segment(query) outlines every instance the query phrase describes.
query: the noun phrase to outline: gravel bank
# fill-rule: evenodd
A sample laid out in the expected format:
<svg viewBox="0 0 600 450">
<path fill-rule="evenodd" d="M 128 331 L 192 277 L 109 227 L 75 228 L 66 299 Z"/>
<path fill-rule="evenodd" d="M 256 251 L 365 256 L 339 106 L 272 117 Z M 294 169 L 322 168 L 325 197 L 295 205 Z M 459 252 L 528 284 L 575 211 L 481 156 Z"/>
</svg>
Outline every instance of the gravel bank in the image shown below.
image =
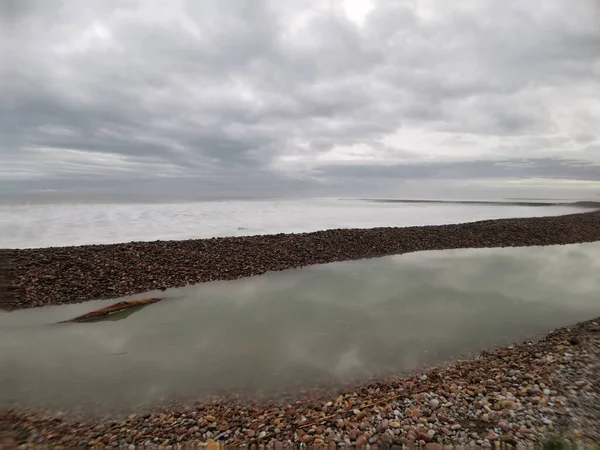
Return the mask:
<svg viewBox="0 0 600 450">
<path fill-rule="evenodd" d="M 13 251 L 9 250 L 0 250 L 0 308 L 10 308 L 12 304 L 11 298 L 12 278 L 13 278 L 11 272 Z"/>
<path fill-rule="evenodd" d="M 552 332 L 538 342 L 526 342 L 485 352 L 468 361 L 461 361 L 444 368 L 434 368 L 410 377 L 378 381 L 332 396 L 281 404 L 248 405 L 242 402 L 216 400 L 207 404 L 191 403 L 148 413 L 107 420 L 78 421 L 63 414 L 45 414 L 13 410 L 0 412 L 0 440 L 10 444 L 49 445 L 72 448 L 114 446 L 125 448 L 206 448 L 213 449 L 246 445 L 252 448 L 290 448 L 300 443 L 325 448 L 392 448 L 396 446 L 422 444 L 428 450 L 441 450 L 444 445 L 475 444 L 487 449 L 498 444 L 538 443 L 558 435 L 564 439 L 597 444 L 600 440 L 600 326 L 596 320 Z"/>
<path fill-rule="evenodd" d="M 97 299 L 113 298 L 158 289 L 163 289 L 216 280 L 227 280 L 297 267 L 346 260 L 367 258 L 418 251 L 463 248 L 545 245 L 568 244 L 600 240 L 600 211 L 553 217 L 506 219 L 451 225 L 397 228 L 339 229 L 299 234 L 285 234 L 178 241 L 137 242 L 123 244 L 16 250 L 11 252 L 11 262 L 0 253 L 0 273 L 3 265 L 9 268 L 3 271 L 11 276 L 0 290 L 0 308 L 16 309 Z"/>
</svg>

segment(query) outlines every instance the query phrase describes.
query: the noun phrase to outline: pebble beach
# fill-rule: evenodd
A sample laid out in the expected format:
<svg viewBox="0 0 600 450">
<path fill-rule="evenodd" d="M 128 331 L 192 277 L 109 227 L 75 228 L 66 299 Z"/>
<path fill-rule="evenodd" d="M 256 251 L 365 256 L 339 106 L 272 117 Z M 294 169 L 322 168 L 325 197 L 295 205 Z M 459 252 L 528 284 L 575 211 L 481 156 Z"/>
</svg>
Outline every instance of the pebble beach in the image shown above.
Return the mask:
<svg viewBox="0 0 600 450">
<path fill-rule="evenodd" d="M 137 448 L 160 449 L 197 448 L 306 448 L 423 448 L 430 450 L 473 447 L 496 448 L 574 442 L 597 447 L 600 442 L 600 322 L 599 318 L 552 331 L 541 339 L 498 348 L 440 366 L 424 368 L 409 376 L 374 380 L 362 384 L 315 391 L 294 399 L 282 394 L 278 399 L 248 400 L 236 395 L 199 401 L 192 399 L 147 411 L 132 411 L 127 415 L 92 417 L 61 411 L 26 410 L 13 405 L 0 411 L 0 448 Z M 234 279 L 275 270 L 346 260 L 437 249 L 567 244 L 600 240 L 600 212 L 593 212 L 553 217 L 493 220 L 456 225 L 355 230 L 342 229 L 310 233 L 124 244 L 3 251 L 0 255 L 1 307 L 10 310 L 120 296 L 208 281 Z"/>
</svg>

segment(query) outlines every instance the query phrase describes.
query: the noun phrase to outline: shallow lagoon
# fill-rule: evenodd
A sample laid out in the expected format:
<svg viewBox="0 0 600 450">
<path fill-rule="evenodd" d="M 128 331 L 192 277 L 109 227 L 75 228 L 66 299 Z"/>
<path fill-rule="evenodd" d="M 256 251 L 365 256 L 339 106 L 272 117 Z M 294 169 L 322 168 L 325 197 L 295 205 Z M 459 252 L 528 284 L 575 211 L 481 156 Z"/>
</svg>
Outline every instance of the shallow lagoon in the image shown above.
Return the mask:
<svg viewBox="0 0 600 450">
<path fill-rule="evenodd" d="M 472 249 L 418 253 L 309 267 L 234 281 L 210 283 L 129 297 L 167 296 L 167 300 L 146 307 L 117 314 L 107 320 L 81 324 L 55 324 L 113 302 L 101 301 L 0 313 L 0 407 L 14 403 L 24 406 L 81 409 L 89 411 L 129 410 L 179 398 L 197 398 L 232 391 L 253 395 L 283 391 L 291 393 L 324 384 L 366 380 L 372 377 L 406 373 L 473 351 L 541 336 L 553 328 L 600 316 L 600 243 L 563 246 L 496 249 Z"/>
</svg>

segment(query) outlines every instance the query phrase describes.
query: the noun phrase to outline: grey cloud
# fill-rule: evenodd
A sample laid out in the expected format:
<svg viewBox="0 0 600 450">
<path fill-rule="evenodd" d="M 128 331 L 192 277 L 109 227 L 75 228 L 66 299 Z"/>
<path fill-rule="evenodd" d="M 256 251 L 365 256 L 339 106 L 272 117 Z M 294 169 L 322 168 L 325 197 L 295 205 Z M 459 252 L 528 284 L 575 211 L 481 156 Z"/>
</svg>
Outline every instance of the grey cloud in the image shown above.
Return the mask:
<svg viewBox="0 0 600 450">
<path fill-rule="evenodd" d="M 322 169 L 322 175 L 326 177 L 339 178 L 390 178 L 399 180 L 428 179 L 460 180 L 472 178 L 508 179 L 526 177 L 541 177 L 563 179 L 600 181 L 600 164 L 584 163 L 578 161 L 554 159 L 515 159 L 500 161 L 477 161 L 422 164 L 370 165 L 332 165 Z"/>
<path fill-rule="evenodd" d="M 185 191 L 191 186 L 235 192 L 257 191 L 316 192 L 349 177 L 358 177 L 357 185 L 380 188 L 386 178 L 566 177 L 577 180 L 598 180 L 596 163 L 600 162 L 597 127 L 600 115 L 598 71 L 600 67 L 600 19 L 598 6 L 591 0 L 568 5 L 561 0 L 549 0 L 544 6 L 512 0 L 504 2 L 431 2 L 429 13 L 416 1 L 375 1 L 362 26 L 347 19 L 341 3 L 260 1 L 176 2 L 167 10 L 162 4 L 121 1 L 11 1 L 3 2 L 2 49 L 9 63 L 0 71 L 0 94 L 5 101 L 0 107 L 0 157 L 6 162 L 0 170 L 0 188 L 8 190 L 33 189 L 104 189 L 95 179 L 134 190 L 146 189 L 157 174 L 163 177 L 162 190 Z M 348 161 L 342 152 L 331 157 L 332 149 L 356 145 L 367 146 L 379 160 Z M 383 139 L 403 132 L 418 132 L 426 142 L 381 143 Z M 479 154 L 465 160 L 463 145 L 466 140 L 476 140 Z M 502 166 L 504 160 L 527 159 L 529 164 Z"/>
</svg>

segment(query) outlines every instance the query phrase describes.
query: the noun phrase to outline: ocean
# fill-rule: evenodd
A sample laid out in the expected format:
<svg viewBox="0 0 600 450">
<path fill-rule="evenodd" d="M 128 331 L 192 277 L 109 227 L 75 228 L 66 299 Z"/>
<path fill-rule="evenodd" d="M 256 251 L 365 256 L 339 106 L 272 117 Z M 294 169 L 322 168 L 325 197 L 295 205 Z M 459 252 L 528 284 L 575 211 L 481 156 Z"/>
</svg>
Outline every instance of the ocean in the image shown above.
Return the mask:
<svg viewBox="0 0 600 450">
<path fill-rule="evenodd" d="M 177 240 L 226 236 L 306 232 L 336 228 L 360 228 L 448 224 L 500 218 L 527 217 L 568 214 L 587 210 L 571 206 L 543 205 L 538 203 L 520 204 L 514 201 L 501 204 L 465 203 L 391 203 L 354 199 L 324 198 L 301 199 L 215 199 L 200 201 L 149 203 L 115 201 L 98 202 L 0 202 L 0 248 L 31 248 L 162 240 Z"/>
</svg>

